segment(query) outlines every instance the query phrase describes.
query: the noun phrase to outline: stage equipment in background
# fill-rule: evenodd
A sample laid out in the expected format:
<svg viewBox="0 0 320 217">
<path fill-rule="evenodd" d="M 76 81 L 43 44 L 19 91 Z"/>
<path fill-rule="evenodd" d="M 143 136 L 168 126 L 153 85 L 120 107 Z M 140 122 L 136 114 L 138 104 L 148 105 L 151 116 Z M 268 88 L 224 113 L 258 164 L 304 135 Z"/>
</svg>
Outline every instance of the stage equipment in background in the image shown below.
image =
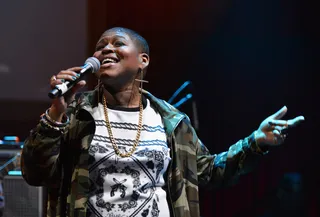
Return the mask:
<svg viewBox="0 0 320 217">
<path fill-rule="evenodd" d="M 8 174 L 18 174 L 18 175 L 8 175 L 4 177 L 3 183 L 5 203 L 4 210 L 4 217 L 42 217 L 43 215 L 44 204 L 43 203 L 44 200 L 43 195 L 44 197 L 43 191 L 44 191 L 43 187 L 36 187 L 28 185 L 25 181 L 21 175 L 19 175 L 18 171 L 10 172 Z"/>
<path fill-rule="evenodd" d="M 178 108 L 190 100 L 191 100 L 192 106 L 192 117 L 193 127 L 197 130 L 199 130 L 199 121 L 198 117 L 197 106 L 195 98 L 194 88 L 191 82 L 192 81 L 185 81 L 174 93 L 170 98 L 169 97 L 168 103 L 172 104 L 175 108 Z M 186 89 L 188 87 L 190 87 L 190 91 L 193 93 L 188 93 L 183 97 L 175 103 L 173 103 L 180 93 Z"/>
</svg>

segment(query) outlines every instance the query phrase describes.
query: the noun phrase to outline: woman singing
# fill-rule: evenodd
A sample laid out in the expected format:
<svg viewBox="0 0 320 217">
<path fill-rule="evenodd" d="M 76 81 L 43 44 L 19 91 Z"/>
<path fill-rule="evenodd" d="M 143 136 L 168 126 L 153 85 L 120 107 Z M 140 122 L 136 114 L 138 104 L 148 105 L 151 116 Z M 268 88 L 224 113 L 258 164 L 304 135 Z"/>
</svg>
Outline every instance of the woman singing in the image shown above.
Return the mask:
<svg viewBox="0 0 320 217">
<path fill-rule="evenodd" d="M 48 198 L 47 215 L 51 217 L 65 216 L 76 217 L 91 217 L 96 216 L 105 217 L 126 216 L 157 217 L 200 217 L 199 207 L 198 188 L 209 186 L 219 187 L 235 183 L 241 174 L 246 173 L 267 151 L 269 146 L 277 146 L 284 142 L 287 129 L 305 119 L 301 116 L 291 120 L 279 120 L 285 115 L 287 108 L 283 108 L 263 121 L 257 130 L 247 137 L 230 146 L 228 151 L 218 154 L 211 154 L 197 136 L 188 117 L 163 100 L 157 98 L 142 88 L 149 61 L 149 46 L 144 38 L 132 30 L 117 27 L 110 29 L 103 33 L 96 46 L 95 56 L 102 65 L 96 74 L 99 85 L 95 90 L 87 92 L 77 92 L 86 84 L 83 79 L 65 95 L 53 100 L 50 108 L 42 115 L 39 123 L 26 140 L 22 155 L 22 171 L 24 179 L 31 185 L 48 187 Z M 76 80 L 81 67 L 74 67 L 60 72 L 52 77 L 50 84 L 52 88 L 67 80 Z"/>
</svg>

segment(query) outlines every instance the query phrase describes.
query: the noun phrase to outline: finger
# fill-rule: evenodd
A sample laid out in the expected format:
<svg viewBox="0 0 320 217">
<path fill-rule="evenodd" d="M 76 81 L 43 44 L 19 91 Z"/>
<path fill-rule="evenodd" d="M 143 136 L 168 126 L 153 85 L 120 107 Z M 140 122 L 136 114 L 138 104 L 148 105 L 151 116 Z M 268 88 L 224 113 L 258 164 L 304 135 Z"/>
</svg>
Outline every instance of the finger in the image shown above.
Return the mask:
<svg viewBox="0 0 320 217">
<path fill-rule="evenodd" d="M 86 81 L 85 80 L 81 80 L 73 87 L 80 88 L 81 88 L 85 86 L 86 85 Z"/>
<path fill-rule="evenodd" d="M 295 118 L 287 121 L 288 122 L 288 126 L 291 127 L 293 127 L 297 125 L 306 119 L 302 116 L 299 116 Z"/>
<path fill-rule="evenodd" d="M 287 129 L 287 125 L 282 125 L 284 126 L 278 125 L 274 123 L 269 122 L 269 129 L 273 130 L 277 130 L 281 132 L 283 129 Z"/>
<path fill-rule="evenodd" d="M 64 99 L 67 104 L 69 104 L 75 97 L 76 92 L 81 88 L 85 86 L 86 82 L 83 80 L 81 80 L 71 88 L 69 92 L 68 90 L 63 96 Z"/>
<path fill-rule="evenodd" d="M 52 76 L 50 79 L 50 84 L 51 88 L 53 88 L 57 85 L 61 84 L 62 83 L 66 80 L 74 81 L 80 77 L 80 75 L 73 71 L 63 70 L 64 71 L 60 71 L 57 75 Z"/>
<path fill-rule="evenodd" d="M 278 111 L 269 117 L 272 119 L 275 120 L 280 119 L 285 115 L 287 111 L 287 107 L 285 106 L 283 107 Z"/>
<path fill-rule="evenodd" d="M 66 79 L 62 79 L 56 78 L 56 80 L 52 80 L 51 78 L 50 83 L 51 88 L 53 88 L 57 85 L 62 84 L 65 80 Z"/>
<path fill-rule="evenodd" d="M 72 74 L 70 70 L 68 73 L 61 73 L 61 74 L 59 73 L 56 77 L 57 79 L 61 79 L 73 81 L 80 77 L 80 75 L 73 72 Z"/>
<path fill-rule="evenodd" d="M 72 92 L 74 93 L 78 91 L 78 90 L 82 88 L 86 85 L 86 81 L 85 80 L 81 80 L 73 87 L 72 88 Z"/>
<path fill-rule="evenodd" d="M 82 70 L 82 67 L 73 67 L 66 70 L 67 71 L 73 71 L 78 72 Z"/>
<path fill-rule="evenodd" d="M 274 133 L 277 135 L 280 134 L 282 137 L 287 135 L 288 133 L 288 127 L 286 126 L 274 126 L 276 125 L 272 126 L 273 132 Z"/>
<path fill-rule="evenodd" d="M 269 125 L 273 126 L 278 125 L 279 126 L 283 126 L 287 127 L 288 126 L 288 122 L 285 120 L 271 120 L 267 123 L 269 123 Z"/>
<path fill-rule="evenodd" d="M 282 135 L 278 130 L 274 130 L 273 133 L 274 136 L 273 139 L 274 144 L 278 145 L 284 142 L 285 136 Z"/>
<path fill-rule="evenodd" d="M 280 132 L 281 135 L 282 131 L 287 129 L 287 127 L 281 126 L 274 126 L 274 129 Z"/>
<path fill-rule="evenodd" d="M 57 75 L 57 76 L 61 75 L 65 75 L 76 76 L 80 73 L 78 73 L 74 71 L 68 70 L 64 70 L 60 71 Z"/>
<path fill-rule="evenodd" d="M 275 129 L 275 130 L 272 131 L 274 135 L 280 137 L 281 135 L 280 131 Z"/>
</svg>

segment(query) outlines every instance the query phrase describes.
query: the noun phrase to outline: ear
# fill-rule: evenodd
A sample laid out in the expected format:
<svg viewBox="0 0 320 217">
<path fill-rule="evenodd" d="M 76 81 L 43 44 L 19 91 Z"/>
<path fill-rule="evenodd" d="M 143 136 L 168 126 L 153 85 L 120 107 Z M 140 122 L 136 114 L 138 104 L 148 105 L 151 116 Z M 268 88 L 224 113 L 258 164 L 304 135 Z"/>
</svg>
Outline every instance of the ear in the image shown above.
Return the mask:
<svg viewBox="0 0 320 217">
<path fill-rule="evenodd" d="M 150 61 L 149 55 L 145 53 L 140 53 L 142 54 L 139 54 L 140 67 L 142 70 L 146 68 L 147 68 L 147 67 L 149 64 L 149 59 Z"/>
</svg>

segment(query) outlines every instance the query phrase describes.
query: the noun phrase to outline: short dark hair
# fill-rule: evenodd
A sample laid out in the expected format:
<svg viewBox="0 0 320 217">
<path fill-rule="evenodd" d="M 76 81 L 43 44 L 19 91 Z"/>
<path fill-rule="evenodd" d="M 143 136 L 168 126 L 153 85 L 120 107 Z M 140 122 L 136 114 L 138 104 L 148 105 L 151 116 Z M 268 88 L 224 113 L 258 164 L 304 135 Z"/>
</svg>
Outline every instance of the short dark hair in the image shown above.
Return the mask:
<svg viewBox="0 0 320 217">
<path fill-rule="evenodd" d="M 145 38 L 143 38 L 140 34 L 133 30 L 127 28 L 121 27 L 113 27 L 113 28 L 106 30 L 105 33 L 112 31 L 122 31 L 129 35 L 129 36 L 136 44 L 137 45 L 141 52 L 146 53 L 148 56 L 150 53 L 150 51 L 149 46 Z"/>
</svg>

